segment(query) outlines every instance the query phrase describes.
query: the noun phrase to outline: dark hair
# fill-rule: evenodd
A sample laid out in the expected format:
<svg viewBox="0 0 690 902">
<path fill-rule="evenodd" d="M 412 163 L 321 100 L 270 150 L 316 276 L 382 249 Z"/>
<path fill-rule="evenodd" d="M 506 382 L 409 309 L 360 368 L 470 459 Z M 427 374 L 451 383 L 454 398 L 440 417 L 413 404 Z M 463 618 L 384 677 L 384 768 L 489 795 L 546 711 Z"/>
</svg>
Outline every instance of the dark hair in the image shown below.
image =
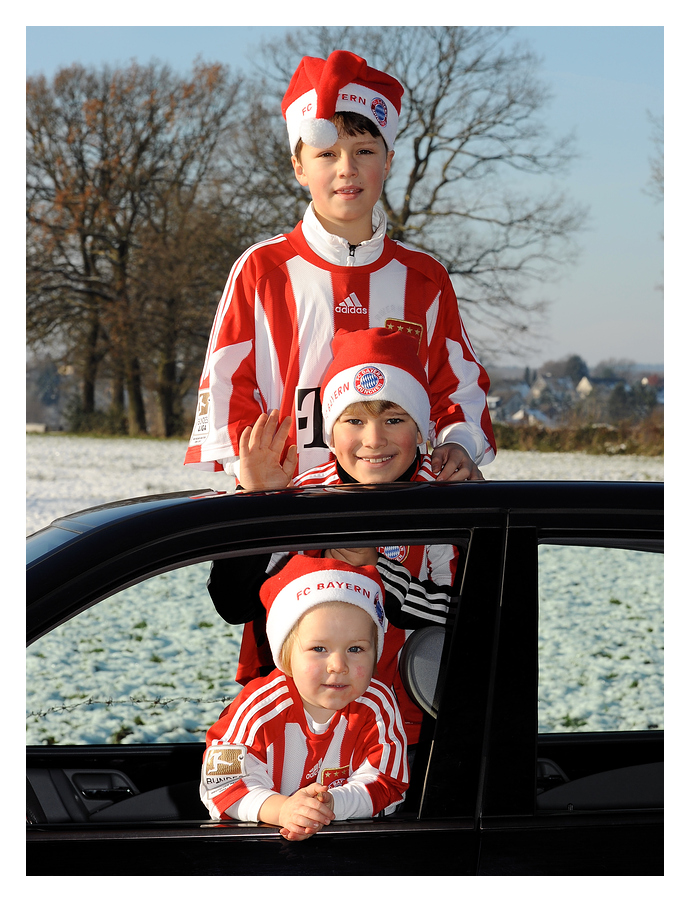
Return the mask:
<svg viewBox="0 0 690 902">
<path fill-rule="evenodd" d="M 335 125 L 339 135 L 343 135 L 351 137 L 361 134 L 367 133 L 376 138 L 382 138 L 387 153 L 388 147 L 379 129 L 373 121 L 359 113 L 358 112 L 336 112 L 330 120 Z M 299 138 L 295 148 L 294 155 L 299 161 L 303 143 L 302 139 Z"/>
</svg>

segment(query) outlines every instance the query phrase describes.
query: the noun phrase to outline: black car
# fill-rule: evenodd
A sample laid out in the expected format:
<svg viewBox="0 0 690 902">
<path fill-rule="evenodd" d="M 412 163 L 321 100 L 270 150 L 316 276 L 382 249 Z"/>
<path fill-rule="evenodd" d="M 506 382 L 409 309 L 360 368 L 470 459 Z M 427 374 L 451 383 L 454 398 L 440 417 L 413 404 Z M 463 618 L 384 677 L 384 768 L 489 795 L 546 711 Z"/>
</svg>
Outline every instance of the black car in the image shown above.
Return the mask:
<svg viewBox="0 0 690 902">
<path fill-rule="evenodd" d="M 75 513 L 28 537 L 27 598 L 27 875 L 368 875 L 663 875 L 663 613 L 662 608 L 663 484 L 612 482 L 479 482 L 475 483 L 329 487 L 231 495 L 204 490 L 132 499 Z M 272 825 L 212 821 L 198 799 L 205 731 L 240 687 L 233 683 L 240 630 L 219 618 L 205 588 L 210 562 L 286 551 L 366 545 L 398 549 L 436 543 L 454 544 L 462 552 L 451 615 L 446 625 L 413 631 L 400 664 L 406 684 L 425 714 L 404 807 L 389 817 L 336 822 L 305 842 L 286 842 Z"/>
</svg>

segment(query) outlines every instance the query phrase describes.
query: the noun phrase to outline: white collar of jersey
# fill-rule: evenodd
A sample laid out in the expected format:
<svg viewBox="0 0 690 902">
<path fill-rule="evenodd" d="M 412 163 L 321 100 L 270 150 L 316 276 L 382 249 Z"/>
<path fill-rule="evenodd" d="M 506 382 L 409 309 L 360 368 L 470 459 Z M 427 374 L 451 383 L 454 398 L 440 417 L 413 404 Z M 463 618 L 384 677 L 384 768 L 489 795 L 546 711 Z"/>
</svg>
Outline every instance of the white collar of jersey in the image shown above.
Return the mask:
<svg viewBox="0 0 690 902">
<path fill-rule="evenodd" d="M 305 720 L 310 731 L 316 734 L 326 733 L 333 719 L 333 714 L 325 723 L 318 723 L 314 721 L 310 714 L 304 708 Z"/>
<path fill-rule="evenodd" d="M 373 237 L 357 246 L 354 258 L 350 254 L 350 246 L 346 239 L 337 236 L 327 231 L 318 220 L 310 203 L 303 217 L 303 235 L 312 250 L 329 263 L 344 266 L 353 265 L 358 266 L 371 264 L 377 260 L 383 251 L 383 244 L 387 229 L 387 218 L 383 209 L 377 205 L 373 208 L 372 217 Z"/>
</svg>

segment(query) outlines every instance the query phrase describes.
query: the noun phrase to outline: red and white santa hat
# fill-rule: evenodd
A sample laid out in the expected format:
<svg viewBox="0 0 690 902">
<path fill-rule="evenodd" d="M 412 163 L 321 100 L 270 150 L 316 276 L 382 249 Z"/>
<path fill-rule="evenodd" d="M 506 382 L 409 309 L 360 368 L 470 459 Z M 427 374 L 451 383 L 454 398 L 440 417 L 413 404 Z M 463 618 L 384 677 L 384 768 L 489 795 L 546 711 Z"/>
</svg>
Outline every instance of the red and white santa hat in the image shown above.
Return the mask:
<svg viewBox="0 0 690 902">
<path fill-rule="evenodd" d="M 429 438 L 430 390 L 426 373 L 417 353 L 418 340 L 403 332 L 382 327 L 350 332 L 338 329 L 332 342 L 333 360 L 323 379 L 321 393 L 324 439 L 331 448 L 333 426 L 343 411 L 352 404 L 376 400 L 389 401 L 396 404 L 408 413 L 417 425 L 424 443 Z"/>
<path fill-rule="evenodd" d="M 348 51 L 336 50 L 325 60 L 314 57 L 303 57 L 295 72 L 280 105 L 287 125 L 290 148 L 293 155 L 299 139 L 309 146 L 322 149 L 333 146 L 339 137 L 333 122 L 329 121 L 336 112 L 357 112 L 373 121 L 383 137 L 389 150 L 393 149 L 404 89 L 397 79 L 368 65 L 364 59 Z"/>
<path fill-rule="evenodd" d="M 377 631 L 377 661 L 381 656 L 386 623 L 384 608 L 385 590 L 380 576 L 375 566 L 355 567 L 339 560 L 295 554 L 278 573 L 264 582 L 260 591 L 261 600 L 267 612 L 266 623 L 266 633 L 276 667 L 282 670 L 281 651 L 286 638 L 301 616 L 312 608 L 322 603 L 338 601 L 355 605 L 371 616 Z"/>
</svg>

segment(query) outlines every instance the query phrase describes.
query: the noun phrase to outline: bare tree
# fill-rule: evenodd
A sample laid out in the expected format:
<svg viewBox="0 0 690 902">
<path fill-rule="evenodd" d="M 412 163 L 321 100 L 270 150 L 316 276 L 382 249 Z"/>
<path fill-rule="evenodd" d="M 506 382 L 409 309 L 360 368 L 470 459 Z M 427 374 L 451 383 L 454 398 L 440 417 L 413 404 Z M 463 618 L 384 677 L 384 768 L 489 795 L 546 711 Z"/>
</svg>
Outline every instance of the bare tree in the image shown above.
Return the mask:
<svg viewBox="0 0 690 902">
<path fill-rule="evenodd" d="M 655 116 L 648 111 L 648 117 L 652 127 L 652 133 L 651 138 L 654 149 L 654 155 L 650 159 L 650 174 L 647 186 L 644 191 L 658 203 L 663 204 L 664 198 L 664 120 L 663 115 Z M 663 282 L 657 287 L 663 292 L 664 288 Z M 664 236 L 662 229 L 661 236 L 662 241 Z"/>
<path fill-rule="evenodd" d="M 391 237 L 431 253 L 443 262 L 452 276 L 464 319 L 473 320 L 482 337 L 484 352 L 520 348 L 546 312 L 543 304 L 524 300 L 526 286 L 552 277 L 561 264 L 575 259 L 574 236 L 583 224 L 586 212 L 555 189 L 553 179 L 563 174 L 573 156 L 573 138 L 550 139 L 539 117 L 550 96 L 537 76 L 538 61 L 531 51 L 517 45 L 505 46 L 510 29 L 491 27 L 445 27 L 399 26 L 382 28 L 316 27 L 289 33 L 285 41 L 265 44 L 262 54 L 262 122 L 271 121 L 280 139 L 269 142 L 272 161 L 279 146 L 286 160 L 272 194 L 303 198 L 288 169 L 283 120 L 273 111 L 302 55 L 326 56 L 335 49 L 348 49 L 398 78 L 405 88 L 394 162 L 381 199 L 389 219 Z M 266 158 L 259 146 L 256 151 L 260 167 Z"/>
<path fill-rule="evenodd" d="M 68 351 L 78 359 L 84 386 L 81 398 L 87 410 L 93 408 L 93 387 L 99 367 L 108 363 L 114 408 L 127 404 L 126 415 L 130 435 L 147 431 L 143 392 L 144 371 L 157 337 L 145 328 L 151 293 L 135 275 L 137 265 L 141 271 L 141 245 L 143 232 L 169 237 L 171 228 L 178 238 L 193 209 L 210 177 L 216 146 L 230 126 L 229 112 L 236 101 L 238 84 L 229 84 L 227 69 L 219 65 L 197 65 L 190 80 L 173 75 L 166 66 L 132 64 L 127 69 L 94 71 L 77 66 L 59 71 L 50 85 L 43 77 L 27 80 L 27 112 L 28 332 L 31 341 L 40 342 L 50 337 L 61 340 Z M 206 326 L 210 315 L 204 310 Z"/>
<path fill-rule="evenodd" d="M 651 138 L 654 149 L 654 156 L 650 158 L 650 176 L 648 184 L 647 193 L 659 202 L 663 202 L 664 196 L 664 122 L 663 115 L 657 117 L 648 112 L 648 117 L 652 127 L 652 134 Z"/>
<path fill-rule="evenodd" d="M 548 374 L 556 378 L 570 378 L 575 387 L 583 377 L 589 376 L 589 370 L 585 361 L 578 355 L 570 355 L 555 361 L 546 361 L 540 368 L 540 372 L 544 374 Z"/>
<path fill-rule="evenodd" d="M 168 197 L 165 222 L 153 227 L 150 223 L 141 229 L 132 271 L 133 289 L 142 308 L 142 331 L 150 337 L 146 387 L 156 396 L 159 419 L 158 430 L 168 437 L 187 432 L 183 408 L 184 397 L 191 388 L 196 388 L 208 341 L 208 335 L 218 301 L 219 289 L 225 282 L 229 266 L 251 240 L 238 221 L 235 209 L 208 198 L 203 203 L 187 206 L 175 203 Z"/>
</svg>

